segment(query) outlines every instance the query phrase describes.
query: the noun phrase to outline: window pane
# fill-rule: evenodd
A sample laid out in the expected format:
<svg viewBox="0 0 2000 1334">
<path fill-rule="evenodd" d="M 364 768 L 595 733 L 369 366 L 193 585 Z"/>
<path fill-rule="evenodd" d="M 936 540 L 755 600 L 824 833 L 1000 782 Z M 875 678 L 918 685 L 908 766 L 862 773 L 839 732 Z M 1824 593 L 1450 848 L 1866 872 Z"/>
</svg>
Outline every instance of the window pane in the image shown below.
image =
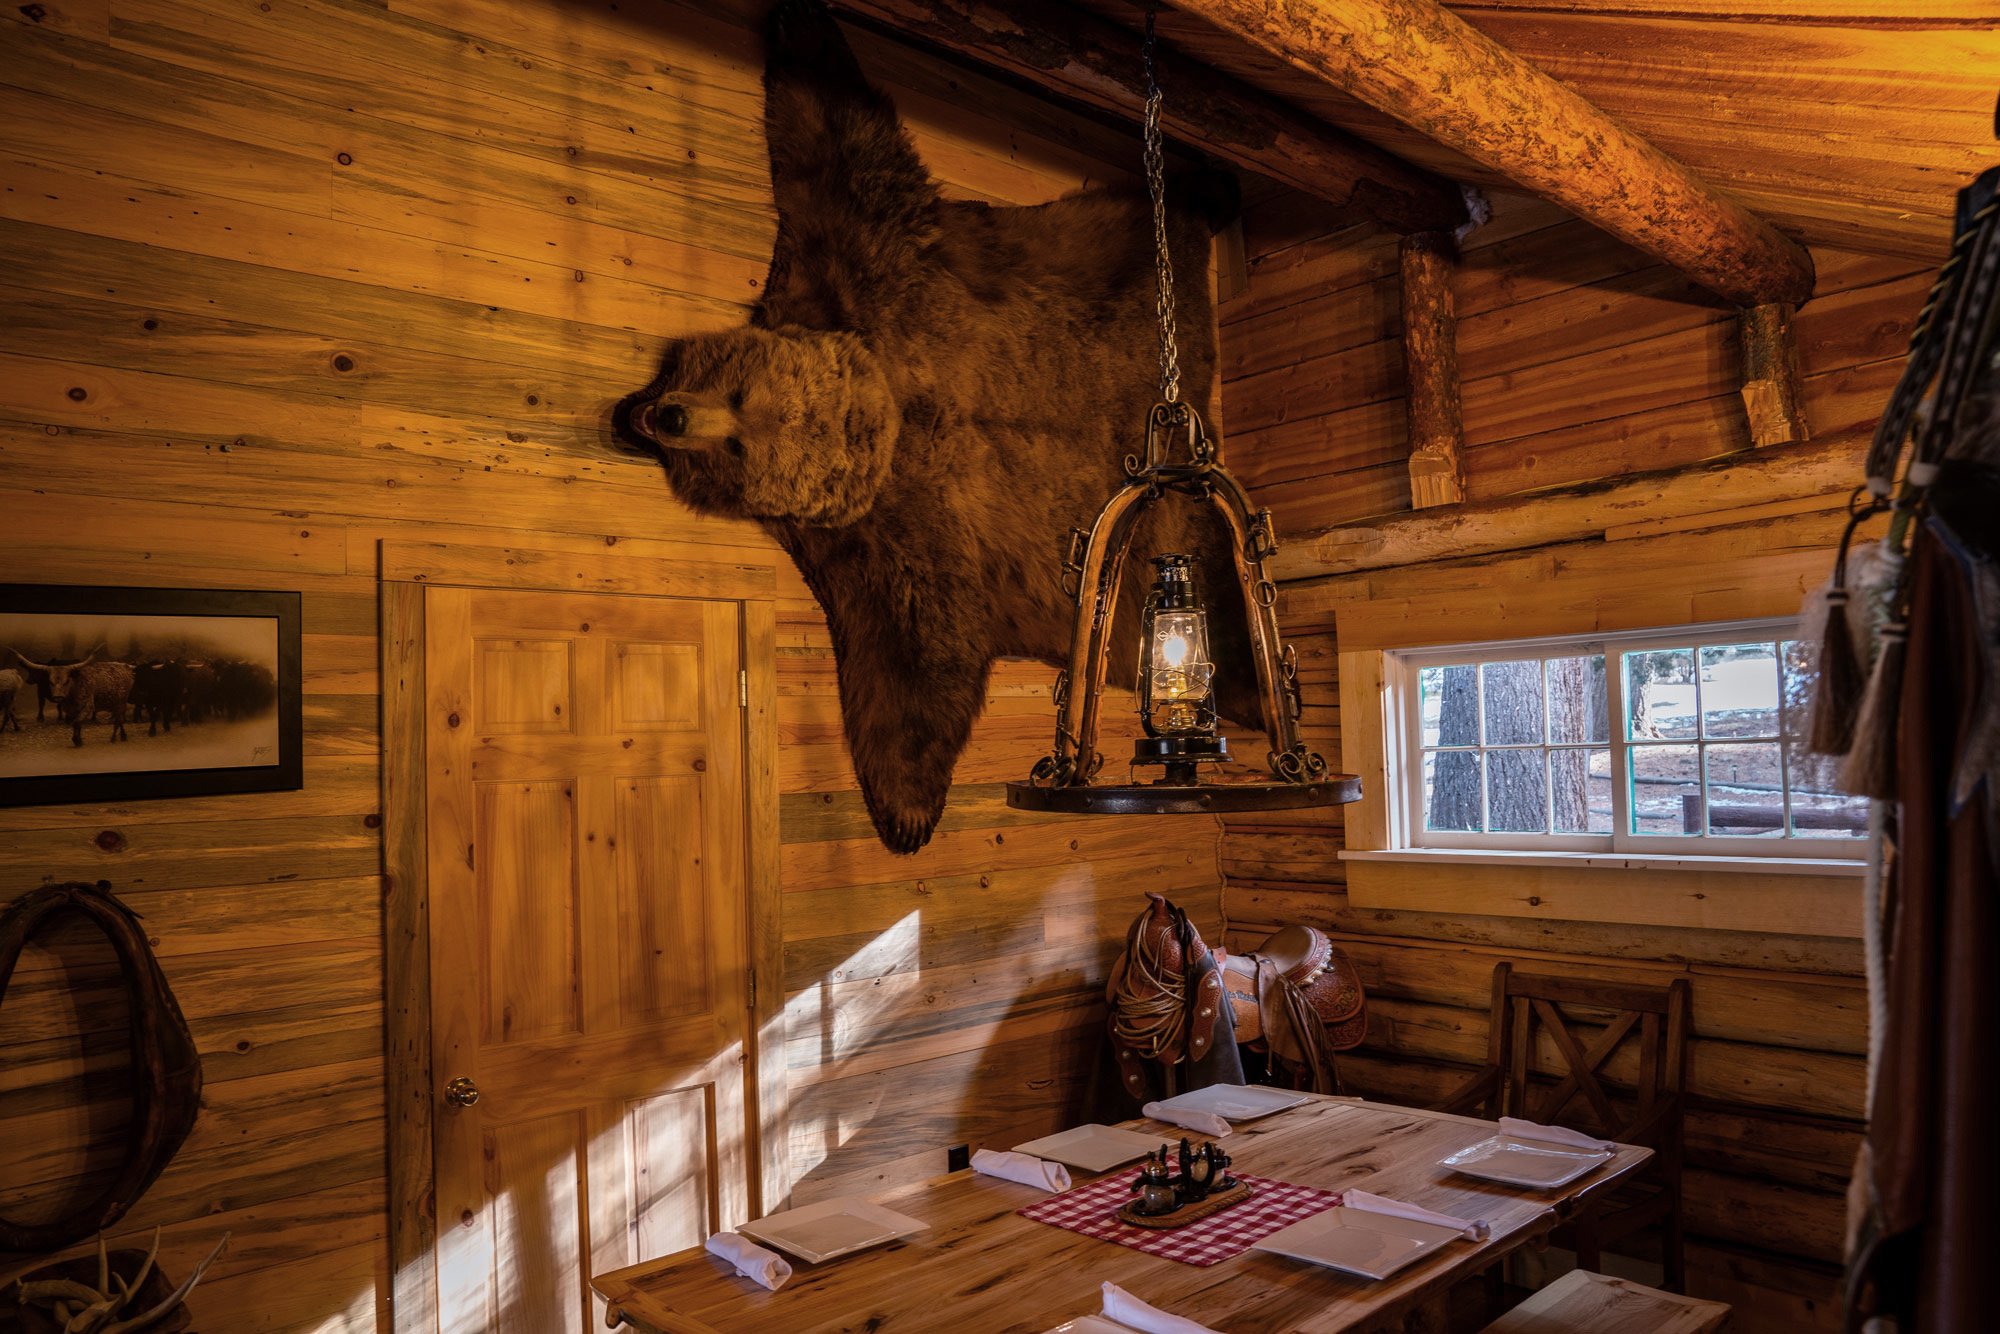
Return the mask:
<svg viewBox="0 0 2000 1334">
<path fill-rule="evenodd" d="M 1708 832 L 1713 835 L 1782 837 L 1785 818 L 1778 743 L 1720 744 L 1707 747 Z"/>
<path fill-rule="evenodd" d="M 1701 830 L 1699 762 L 1698 747 L 1691 745 L 1638 745 L 1629 750 L 1632 833 L 1643 835 L 1697 835 Z"/>
<path fill-rule="evenodd" d="M 1482 669 L 1482 691 L 1485 743 L 1489 745 L 1539 744 L 1543 741 L 1544 717 L 1542 665 L 1539 659 L 1486 663 Z"/>
<path fill-rule="evenodd" d="M 1703 735 L 1714 738 L 1776 737 L 1779 733 L 1779 684 L 1775 643 L 1704 646 L 1700 651 Z"/>
<path fill-rule="evenodd" d="M 1623 655 L 1625 695 L 1628 713 L 1627 738 L 1636 741 L 1693 739 L 1697 734 L 1697 690 L 1695 684 L 1693 650 L 1684 648 L 1627 653 Z"/>
<path fill-rule="evenodd" d="M 1838 838 L 1865 839 L 1868 832 L 1868 800 L 1839 792 L 1837 777 L 1840 760 L 1836 757 L 1814 755 L 1806 752 L 1802 743 L 1788 742 L 1792 829 L 1794 836 L 1810 838 Z"/>
<path fill-rule="evenodd" d="M 1550 739 L 1552 743 L 1583 744 L 1605 744 L 1608 740 L 1608 706 L 1604 657 L 1600 654 L 1583 657 L 1555 658 L 1547 661 L 1547 685 Z"/>
<path fill-rule="evenodd" d="M 1426 828 L 1433 831 L 1478 831 L 1482 830 L 1481 753 L 1467 751 L 1426 752 L 1424 760 L 1424 781 Z"/>
<path fill-rule="evenodd" d="M 1557 750 L 1549 753 L 1554 832 L 1608 834 L 1612 831 L 1611 763 L 1609 750 Z"/>
<path fill-rule="evenodd" d="M 1543 750 L 1498 750 L 1487 753 L 1488 827 L 1493 832 L 1546 833 L 1548 828 L 1547 806 L 1548 796 Z"/>
<path fill-rule="evenodd" d="M 1478 744 L 1478 685 L 1477 668 L 1471 664 L 1423 668 L 1419 674 L 1421 705 L 1422 745 L 1427 746 L 1473 746 Z"/>
</svg>

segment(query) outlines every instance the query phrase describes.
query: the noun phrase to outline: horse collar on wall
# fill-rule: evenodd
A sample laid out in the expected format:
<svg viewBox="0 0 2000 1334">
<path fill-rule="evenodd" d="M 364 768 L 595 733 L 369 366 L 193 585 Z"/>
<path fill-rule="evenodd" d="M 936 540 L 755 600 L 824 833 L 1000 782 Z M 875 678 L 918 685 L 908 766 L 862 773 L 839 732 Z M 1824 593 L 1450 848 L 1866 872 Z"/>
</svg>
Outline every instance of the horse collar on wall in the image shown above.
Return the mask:
<svg viewBox="0 0 2000 1334">
<path fill-rule="evenodd" d="M 996 657 L 1025 656 L 1061 664 L 1068 654 L 1072 604 L 1060 587 L 1059 562 L 1072 528 L 1087 527 L 1123 477 L 1121 463 L 1155 396 L 1157 344 L 1151 223 L 1147 200 L 1130 192 L 1090 191 L 1031 208 L 943 200 L 884 94 L 867 83 L 833 20 L 816 0 L 781 0 L 767 24 L 766 123 L 778 227 L 765 293 L 744 330 L 671 341 L 656 380 L 618 405 L 613 422 L 623 445 L 660 458 L 673 491 L 698 511 L 758 518 L 792 557 L 825 612 L 833 643 L 845 729 L 859 785 L 882 843 L 900 853 L 922 848 L 937 824 Z M 1189 507 L 1158 505 L 1133 546 L 1138 561 L 1164 550 L 1194 551 L 1208 571 L 1220 711 L 1246 724 L 1260 724 L 1241 602 L 1222 534 Z M 1181 284 L 1183 392 L 1198 405 L 1209 397 L 1216 356 L 1205 282 Z M 1205 274 L 1212 227 L 1234 202 L 1227 182 L 1228 205 L 1205 216 L 1179 209 L 1168 219 L 1173 262 L 1181 274 Z M 1127 581 L 1112 680 L 1132 679 L 1141 589 Z"/>
</svg>

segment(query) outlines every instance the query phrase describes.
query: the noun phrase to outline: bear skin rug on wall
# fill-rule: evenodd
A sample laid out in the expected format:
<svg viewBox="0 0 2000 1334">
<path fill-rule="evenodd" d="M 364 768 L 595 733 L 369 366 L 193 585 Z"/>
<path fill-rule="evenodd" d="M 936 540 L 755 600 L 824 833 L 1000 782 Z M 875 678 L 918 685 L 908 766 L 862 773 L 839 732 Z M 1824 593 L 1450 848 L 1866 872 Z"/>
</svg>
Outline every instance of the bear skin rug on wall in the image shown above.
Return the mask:
<svg viewBox="0 0 2000 1334">
<path fill-rule="evenodd" d="M 767 24 L 766 125 L 778 227 L 765 293 L 746 329 L 672 341 L 654 383 L 618 404 L 612 419 L 623 446 L 659 456 L 675 495 L 697 510 L 759 519 L 790 555 L 824 610 L 831 634 L 845 729 L 858 784 L 882 843 L 900 853 L 922 848 L 938 821 L 998 656 L 1067 662 L 1073 611 L 1059 572 L 1071 528 L 1087 527 L 1124 478 L 1122 458 L 1143 451 L 1143 426 L 1159 380 L 1150 204 L 1136 191 L 1087 191 L 1033 208 L 943 200 L 886 96 L 867 82 L 834 21 L 816 0 L 781 0 Z M 1118 612 L 1110 681 L 1129 684 L 1136 673 L 1137 627 L 1152 554 L 1173 550 L 1195 553 L 1205 576 L 1220 713 L 1244 724 L 1261 725 L 1242 603 L 1225 533 L 1208 505 L 1168 496 L 1138 531 Z M 1169 213 L 1169 239 L 1180 295 L 1182 395 L 1198 407 L 1209 402 L 1216 357 L 1207 279 L 1210 235 L 1235 202 L 1233 181 L 1206 178 L 1207 213 L 1191 202 Z"/>
</svg>

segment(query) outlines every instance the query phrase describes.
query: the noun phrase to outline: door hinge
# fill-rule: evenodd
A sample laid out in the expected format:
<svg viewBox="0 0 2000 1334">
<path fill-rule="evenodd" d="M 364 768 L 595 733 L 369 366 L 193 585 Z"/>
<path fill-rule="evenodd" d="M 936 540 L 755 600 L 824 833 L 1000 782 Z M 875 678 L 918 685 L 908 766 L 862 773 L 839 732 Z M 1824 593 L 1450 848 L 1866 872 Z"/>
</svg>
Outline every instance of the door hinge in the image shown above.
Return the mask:
<svg viewBox="0 0 2000 1334">
<path fill-rule="evenodd" d="M 757 974 L 755 968 L 750 968 L 747 973 L 748 1006 L 754 1015 L 757 1004 Z"/>
<path fill-rule="evenodd" d="M 739 674 L 739 705 L 746 709 L 749 701 L 747 678 L 747 669 L 740 669 Z"/>
</svg>

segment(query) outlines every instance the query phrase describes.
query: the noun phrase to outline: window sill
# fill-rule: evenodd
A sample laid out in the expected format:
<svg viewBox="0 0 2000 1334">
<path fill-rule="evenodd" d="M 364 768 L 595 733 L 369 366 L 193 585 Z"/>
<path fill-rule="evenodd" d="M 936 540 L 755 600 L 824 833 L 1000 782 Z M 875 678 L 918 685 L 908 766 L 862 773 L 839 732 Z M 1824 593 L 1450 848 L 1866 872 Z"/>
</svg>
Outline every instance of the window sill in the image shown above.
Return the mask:
<svg viewBox="0 0 2000 1334">
<path fill-rule="evenodd" d="M 1798 859 L 1415 849 L 1343 852 L 1349 903 L 1354 907 L 1443 914 L 1604 923 L 1638 927 L 1691 928 L 1780 935 L 1857 938 L 1862 934 L 1861 863 Z"/>
<path fill-rule="evenodd" d="M 1339 853 L 1343 861 L 1403 862 L 1436 866 L 1530 866 L 1630 870 L 1644 870 L 1858 878 L 1867 874 L 1865 860 L 1803 858 L 1799 857 L 1683 855 L 1660 853 L 1566 852 L 1543 850 L 1409 848 L 1385 850 L 1350 850 Z"/>
</svg>

